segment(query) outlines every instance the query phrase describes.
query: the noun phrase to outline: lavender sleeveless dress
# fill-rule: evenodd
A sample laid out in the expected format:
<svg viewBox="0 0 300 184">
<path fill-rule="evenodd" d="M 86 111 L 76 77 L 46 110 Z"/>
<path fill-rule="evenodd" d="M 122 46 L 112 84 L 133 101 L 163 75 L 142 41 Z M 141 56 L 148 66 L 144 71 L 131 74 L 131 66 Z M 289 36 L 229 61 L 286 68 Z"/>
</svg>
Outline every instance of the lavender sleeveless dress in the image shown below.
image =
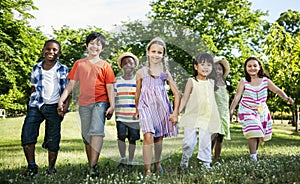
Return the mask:
<svg viewBox="0 0 300 184">
<path fill-rule="evenodd" d="M 173 111 L 166 91 L 165 86 L 165 82 L 167 77 L 165 73 L 161 73 L 160 75 L 155 78 L 149 75 L 146 68 L 143 68 L 143 72 L 142 85 L 141 92 L 138 105 L 138 109 L 141 126 L 143 134 L 150 132 L 154 134 L 154 137 L 167 137 L 176 136 L 178 132 L 177 126 L 172 126 L 172 122 L 168 120 L 169 116 Z"/>
</svg>

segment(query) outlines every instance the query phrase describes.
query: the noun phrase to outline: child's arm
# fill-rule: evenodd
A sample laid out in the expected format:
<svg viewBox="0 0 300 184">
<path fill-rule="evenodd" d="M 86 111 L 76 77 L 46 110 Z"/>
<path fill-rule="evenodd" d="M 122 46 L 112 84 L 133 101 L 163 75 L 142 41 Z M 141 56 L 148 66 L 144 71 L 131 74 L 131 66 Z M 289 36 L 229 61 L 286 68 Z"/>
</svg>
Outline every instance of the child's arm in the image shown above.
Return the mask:
<svg viewBox="0 0 300 184">
<path fill-rule="evenodd" d="M 108 83 L 110 84 L 106 84 L 106 88 L 108 95 L 109 102 L 110 106 L 109 107 L 106 111 L 106 115 L 105 113 L 107 119 L 109 120 L 112 116 L 114 111 L 115 103 L 114 92 L 114 88 L 113 83 Z"/>
<path fill-rule="evenodd" d="M 237 105 L 240 100 L 241 97 L 244 90 L 244 83 L 243 79 L 241 79 L 238 85 L 236 93 L 230 107 L 230 121 L 232 118 L 232 116 Z"/>
<path fill-rule="evenodd" d="M 62 116 L 64 115 L 67 110 L 67 109 L 69 105 L 70 100 L 70 96 L 68 95 L 70 95 L 72 91 L 75 86 L 76 82 L 75 80 L 70 80 L 63 92 L 58 102 L 58 106 L 57 110 L 59 115 Z"/>
<path fill-rule="evenodd" d="M 141 71 L 142 73 L 141 69 L 137 71 L 136 76 L 136 88 L 135 99 L 136 111 L 135 115 L 134 115 L 137 120 L 138 118 L 138 104 L 140 96 L 142 84 L 142 75 Z"/>
<path fill-rule="evenodd" d="M 179 108 L 180 102 L 180 94 L 174 80 L 173 79 L 169 71 L 168 74 L 168 83 L 172 92 L 174 96 L 174 102 L 173 113 L 170 115 L 169 120 L 173 122 L 172 123 L 174 126 L 178 121 Z"/>
<path fill-rule="evenodd" d="M 294 100 L 286 95 L 286 93 L 275 85 L 269 78 L 268 80 L 268 89 L 269 89 L 273 92 L 278 95 L 285 100 L 291 103 L 292 105 L 294 102 Z"/>
<path fill-rule="evenodd" d="M 192 80 L 190 77 L 187 82 L 183 96 L 181 100 L 180 106 L 179 109 L 179 114 L 182 111 L 188 101 L 193 88 Z"/>
</svg>

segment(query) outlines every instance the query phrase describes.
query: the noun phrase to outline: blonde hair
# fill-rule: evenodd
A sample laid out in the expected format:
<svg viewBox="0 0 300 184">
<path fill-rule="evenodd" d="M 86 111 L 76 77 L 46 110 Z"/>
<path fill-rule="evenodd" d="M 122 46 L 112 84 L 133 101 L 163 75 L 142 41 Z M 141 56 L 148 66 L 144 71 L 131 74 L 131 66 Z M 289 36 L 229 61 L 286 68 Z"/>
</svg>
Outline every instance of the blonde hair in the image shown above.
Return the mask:
<svg viewBox="0 0 300 184">
<path fill-rule="evenodd" d="M 163 46 L 164 49 L 162 61 L 163 67 L 163 72 L 166 73 L 167 73 L 168 69 L 167 68 L 167 51 L 165 42 L 159 37 L 157 37 L 153 39 L 147 44 L 146 51 L 147 53 L 150 49 L 150 48 L 153 44 L 157 44 Z M 151 77 L 150 65 L 148 55 L 147 57 L 146 66 L 148 69 L 148 73 Z"/>
</svg>

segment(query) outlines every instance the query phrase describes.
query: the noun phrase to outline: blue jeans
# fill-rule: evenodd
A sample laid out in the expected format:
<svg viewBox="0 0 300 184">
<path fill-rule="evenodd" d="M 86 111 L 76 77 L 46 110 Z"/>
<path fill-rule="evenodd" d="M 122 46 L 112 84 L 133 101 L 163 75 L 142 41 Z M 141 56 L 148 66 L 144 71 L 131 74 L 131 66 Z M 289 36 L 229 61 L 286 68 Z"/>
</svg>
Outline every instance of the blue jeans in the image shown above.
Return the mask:
<svg viewBox="0 0 300 184">
<path fill-rule="evenodd" d="M 90 144 L 91 140 L 91 136 L 100 136 L 104 137 L 105 135 L 104 129 L 105 121 L 105 113 L 109 106 L 109 102 L 97 102 L 97 103 L 79 107 L 79 113 L 81 121 L 81 131 L 85 144 Z"/>
<path fill-rule="evenodd" d="M 29 144 L 35 144 L 37 143 L 37 139 L 39 135 L 39 129 L 41 124 L 45 119 L 45 132 L 44 141 L 42 147 L 49 150 L 49 151 L 56 152 L 59 150 L 59 145 L 61 137 L 61 123 L 63 119 L 63 117 L 59 116 L 57 112 L 57 104 L 53 104 L 49 105 L 48 104 L 44 104 L 39 110 L 37 107 L 29 107 L 25 120 L 23 125 L 22 130 L 21 138 L 22 146 Z"/>
</svg>

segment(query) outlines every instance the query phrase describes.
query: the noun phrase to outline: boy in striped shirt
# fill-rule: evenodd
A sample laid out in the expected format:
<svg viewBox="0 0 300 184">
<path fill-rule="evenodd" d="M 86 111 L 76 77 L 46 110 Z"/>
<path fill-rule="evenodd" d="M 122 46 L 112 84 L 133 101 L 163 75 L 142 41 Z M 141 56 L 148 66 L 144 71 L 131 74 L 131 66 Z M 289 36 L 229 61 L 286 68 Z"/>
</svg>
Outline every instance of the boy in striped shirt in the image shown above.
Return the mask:
<svg viewBox="0 0 300 184">
<path fill-rule="evenodd" d="M 123 70 L 123 75 L 116 78 L 115 89 L 115 115 L 118 138 L 118 146 L 121 158 L 120 163 L 117 168 L 120 170 L 125 170 L 127 167 L 132 168 L 134 155 L 136 144 L 136 140 L 140 140 L 140 133 L 139 120 L 135 119 L 134 115 L 136 111 L 135 102 L 136 83 L 135 68 L 138 66 L 139 62 L 138 58 L 133 54 L 128 52 L 121 54 L 118 58 L 118 66 Z M 125 139 L 127 138 L 129 142 L 129 149 L 128 147 L 129 155 L 129 162 L 127 162 L 126 153 L 126 146 Z"/>
</svg>

